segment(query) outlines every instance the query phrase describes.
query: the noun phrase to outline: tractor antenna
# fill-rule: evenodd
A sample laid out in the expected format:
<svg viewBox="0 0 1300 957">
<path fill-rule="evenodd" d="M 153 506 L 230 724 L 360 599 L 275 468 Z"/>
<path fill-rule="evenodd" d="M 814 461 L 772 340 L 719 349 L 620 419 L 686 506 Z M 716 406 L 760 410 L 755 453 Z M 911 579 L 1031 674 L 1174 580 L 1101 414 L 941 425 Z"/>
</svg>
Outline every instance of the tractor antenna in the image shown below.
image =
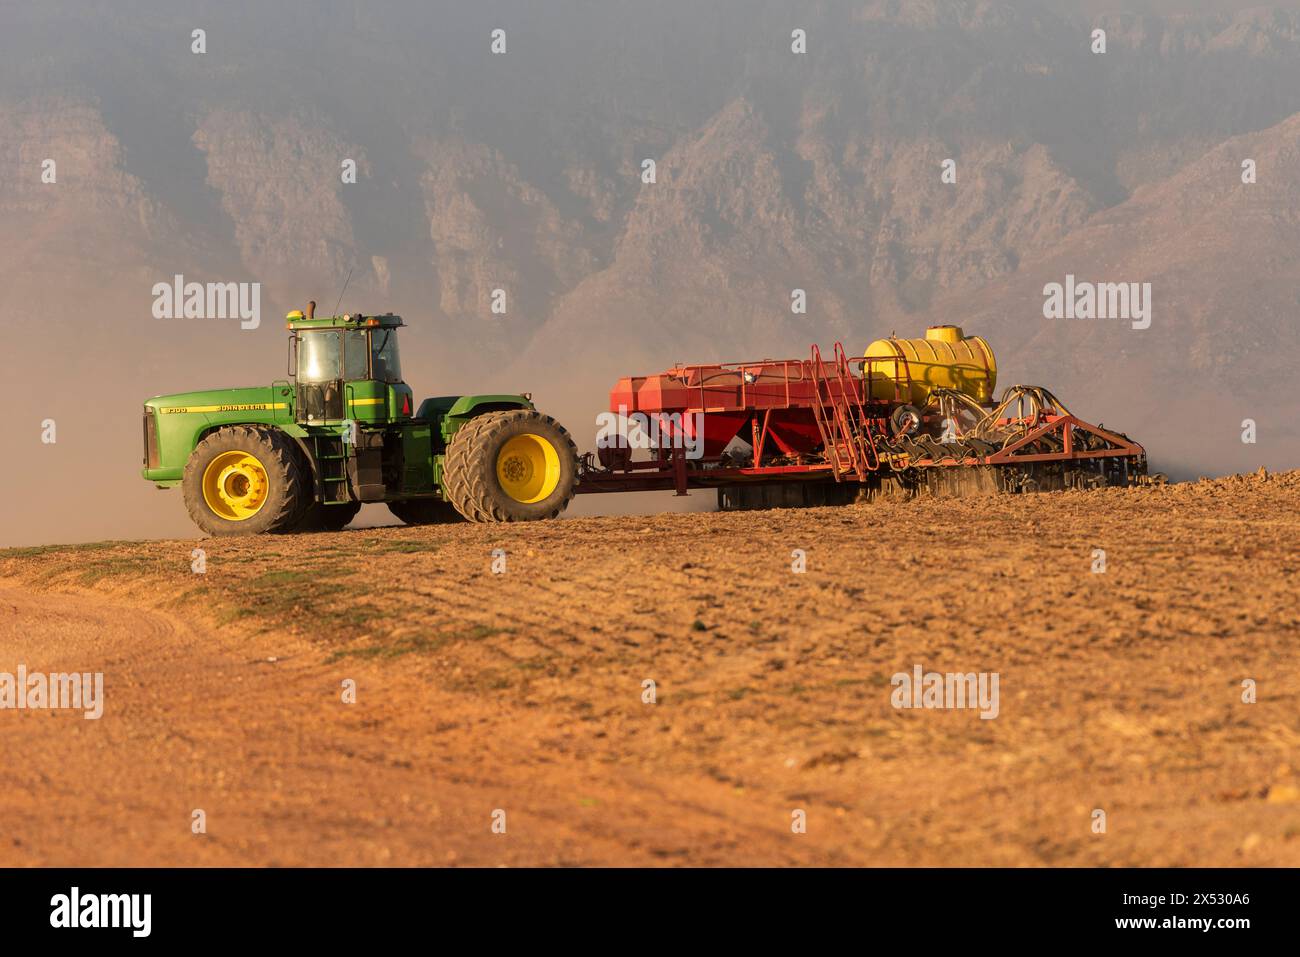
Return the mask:
<svg viewBox="0 0 1300 957">
<path fill-rule="evenodd" d="M 354 267 L 349 269 L 349 273 L 341 291 L 333 314 L 338 315 L 338 308 L 344 294 L 349 283 Z"/>
</svg>

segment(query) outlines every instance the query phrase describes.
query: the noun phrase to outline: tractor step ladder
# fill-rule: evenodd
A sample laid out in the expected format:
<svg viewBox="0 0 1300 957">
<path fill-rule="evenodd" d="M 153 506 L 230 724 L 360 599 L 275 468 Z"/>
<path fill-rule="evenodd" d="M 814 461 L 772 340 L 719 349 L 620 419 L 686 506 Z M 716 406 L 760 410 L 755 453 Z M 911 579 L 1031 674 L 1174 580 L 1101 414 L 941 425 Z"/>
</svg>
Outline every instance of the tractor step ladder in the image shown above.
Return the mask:
<svg viewBox="0 0 1300 957">
<path fill-rule="evenodd" d="M 317 435 L 313 438 L 315 455 L 321 488 L 322 501 L 329 503 L 343 503 L 351 501 L 348 487 L 347 456 L 342 437 Z"/>
</svg>

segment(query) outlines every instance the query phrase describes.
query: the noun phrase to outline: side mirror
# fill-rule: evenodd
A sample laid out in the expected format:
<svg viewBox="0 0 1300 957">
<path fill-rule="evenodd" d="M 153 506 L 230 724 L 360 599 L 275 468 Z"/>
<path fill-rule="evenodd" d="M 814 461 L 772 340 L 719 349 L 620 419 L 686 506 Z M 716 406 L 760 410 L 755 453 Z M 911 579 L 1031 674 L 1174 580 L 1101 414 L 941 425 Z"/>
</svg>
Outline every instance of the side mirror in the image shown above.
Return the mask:
<svg viewBox="0 0 1300 957">
<path fill-rule="evenodd" d="M 296 333 L 290 333 L 289 340 L 288 373 L 290 377 L 296 377 L 296 365 L 298 337 Z"/>
</svg>

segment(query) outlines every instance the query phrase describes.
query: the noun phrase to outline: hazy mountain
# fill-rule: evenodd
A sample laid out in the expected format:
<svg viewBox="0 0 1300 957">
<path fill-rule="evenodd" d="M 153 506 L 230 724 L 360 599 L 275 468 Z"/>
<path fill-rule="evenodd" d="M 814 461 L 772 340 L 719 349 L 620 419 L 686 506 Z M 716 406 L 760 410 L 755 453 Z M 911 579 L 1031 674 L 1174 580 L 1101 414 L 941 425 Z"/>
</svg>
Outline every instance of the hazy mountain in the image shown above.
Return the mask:
<svg viewBox="0 0 1300 957">
<path fill-rule="evenodd" d="M 425 395 L 475 389 L 530 389 L 590 447 L 592 420 L 614 378 L 674 362 L 794 355 L 841 338 L 855 353 L 880 333 L 918 334 L 931 321 L 957 322 L 990 337 L 1002 360 L 1003 380 L 1047 383 L 1077 409 L 1144 440 L 1162 466 L 1185 472 L 1300 464 L 1294 380 L 1300 111 L 1300 14 L 1290 7 L 1243 9 L 1233 3 L 1106 4 L 963 1 L 582 3 L 124 2 L 96 6 L 57 1 L 0 7 L 1 311 L 14 407 L 3 426 L 32 467 L 9 471 L 0 492 L 31 505 L 8 517 L 7 541 L 185 531 L 179 496 L 154 493 L 137 478 L 139 401 L 157 392 L 273 380 L 284 375 L 283 313 L 313 297 L 329 310 L 351 273 L 340 309 L 401 312 L 412 325 L 404 344 L 407 378 Z M 262 325 L 152 318 L 152 286 L 178 273 L 192 280 L 262 282 Z M 1153 324 L 1043 318 L 1043 286 L 1069 275 L 1096 282 L 1151 282 Z M 1241 445 L 1240 421 L 1258 420 L 1259 444 Z M 43 419 L 59 422 L 58 444 L 38 444 Z M 793 29 L 807 31 L 807 53 L 791 53 Z M 807 292 L 807 314 L 791 312 L 793 289 Z M 496 28 L 507 31 L 504 56 L 488 49 Z M 1242 160 L 1255 160 L 1258 182 L 1242 184 Z M 1090 52 L 1095 28 L 1106 30 L 1107 52 Z M 491 312 L 493 289 L 506 291 L 506 314 Z M 191 53 L 193 30 L 205 30 L 206 53 Z M 946 159 L 955 161 L 956 183 L 940 181 Z M 42 182 L 44 160 L 56 162 L 57 181 Z M 644 160 L 655 160 L 655 183 L 642 182 Z"/>
</svg>

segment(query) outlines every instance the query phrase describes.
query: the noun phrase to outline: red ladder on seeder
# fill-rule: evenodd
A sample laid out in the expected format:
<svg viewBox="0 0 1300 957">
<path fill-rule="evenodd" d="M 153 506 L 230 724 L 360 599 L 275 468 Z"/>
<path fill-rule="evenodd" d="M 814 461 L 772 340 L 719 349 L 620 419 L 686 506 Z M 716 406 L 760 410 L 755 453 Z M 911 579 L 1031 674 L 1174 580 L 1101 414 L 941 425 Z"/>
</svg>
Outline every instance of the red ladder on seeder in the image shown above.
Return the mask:
<svg viewBox="0 0 1300 957">
<path fill-rule="evenodd" d="M 834 360 L 829 372 L 817 344 L 811 347 L 810 376 L 813 382 L 814 414 L 835 481 L 842 481 L 844 475 L 851 471 L 859 481 L 865 480 L 866 474 L 879 468 L 879 457 L 869 427 L 862 394 L 863 380 L 852 373 L 845 350 L 840 342 L 834 344 Z"/>
</svg>

